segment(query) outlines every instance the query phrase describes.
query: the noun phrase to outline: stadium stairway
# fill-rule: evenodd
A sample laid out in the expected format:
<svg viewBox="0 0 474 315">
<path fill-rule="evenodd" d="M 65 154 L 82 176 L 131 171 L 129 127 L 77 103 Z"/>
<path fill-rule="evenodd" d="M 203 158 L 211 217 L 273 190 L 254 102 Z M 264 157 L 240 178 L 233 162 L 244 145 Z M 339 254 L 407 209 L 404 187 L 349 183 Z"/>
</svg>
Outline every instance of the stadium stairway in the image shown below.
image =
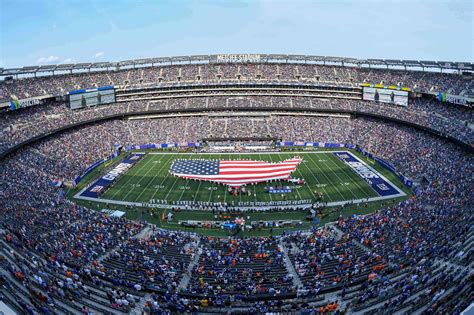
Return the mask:
<svg viewBox="0 0 474 315">
<path fill-rule="evenodd" d="M 349 304 L 351 310 L 355 312 L 359 312 L 365 314 L 377 314 L 382 313 L 387 310 L 384 308 L 385 304 L 389 299 L 394 300 L 400 298 L 404 293 L 402 289 L 399 289 L 386 296 L 366 301 L 364 304 L 355 306 L 351 305 L 354 301 L 350 299 L 348 304 Z M 410 307 L 410 301 L 414 300 L 418 296 L 422 293 L 425 288 L 428 287 L 428 282 L 427 284 L 418 288 L 414 291 L 410 292 L 411 295 L 402 303 L 398 305 L 393 306 L 390 312 L 397 312 L 404 313 L 400 310 Z M 432 279 L 436 277 L 443 271 L 443 266 L 437 264 L 430 274 Z M 357 296 L 358 292 L 354 295 Z"/>
<path fill-rule="evenodd" d="M 152 229 L 148 226 L 146 226 L 141 232 L 130 238 L 135 239 L 142 239 L 152 234 Z M 115 252 L 120 245 L 119 243 L 118 245 L 113 248 L 109 250 L 97 259 L 97 261 L 102 263 L 111 253 Z M 92 263 L 92 262 L 87 265 L 90 267 L 91 267 Z M 128 241 L 127 239 L 124 243 Z"/>
<path fill-rule="evenodd" d="M 339 229 L 335 226 L 335 223 L 330 223 L 326 225 L 332 230 L 333 234 L 336 238 L 337 241 L 341 240 L 344 234 L 344 232 Z"/>
<path fill-rule="evenodd" d="M 153 234 L 153 230 L 150 226 L 146 226 L 141 232 L 131 238 L 142 239 L 144 239 L 152 235 Z"/>
<path fill-rule="evenodd" d="M 373 254 L 373 252 L 367 247 L 354 238 L 353 237 L 352 242 L 355 244 L 365 252 L 369 254 Z M 330 226 L 335 235 L 339 236 L 339 239 L 343 238 L 344 232 L 339 229 L 333 222 Z"/>
<path fill-rule="evenodd" d="M 283 258 L 287 271 L 292 277 L 293 281 L 293 285 L 297 288 L 303 288 L 303 285 L 300 278 L 299 277 L 288 255 L 288 248 L 286 248 L 282 242 L 281 238 L 279 246 L 282 250 L 284 254 L 284 258 Z"/>
<path fill-rule="evenodd" d="M 152 300 L 151 299 L 151 295 L 149 292 L 142 297 L 140 299 L 136 304 L 136 306 L 132 309 L 131 309 L 129 314 L 132 315 L 139 315 L 144 314 L 144 309 L 146 301 Z"/>
<path fill-rule="evenodd" d="M 202 253 L 202 249 L 199 247 L 200 241 L 200 237 L 196 236 L 193 237 L 195 238 L 193 238 L 195 242 L 189 243 L 185 245 L 185 250 L 187 250 L 191 247 L 194 247 L 194 253 L 192 258 L 177 288 L 178 292 L 181 291 L 185 290 L 188 286 L 190 281 L 193 268 L 198 264 L 200 257 Z"/>
</svg>

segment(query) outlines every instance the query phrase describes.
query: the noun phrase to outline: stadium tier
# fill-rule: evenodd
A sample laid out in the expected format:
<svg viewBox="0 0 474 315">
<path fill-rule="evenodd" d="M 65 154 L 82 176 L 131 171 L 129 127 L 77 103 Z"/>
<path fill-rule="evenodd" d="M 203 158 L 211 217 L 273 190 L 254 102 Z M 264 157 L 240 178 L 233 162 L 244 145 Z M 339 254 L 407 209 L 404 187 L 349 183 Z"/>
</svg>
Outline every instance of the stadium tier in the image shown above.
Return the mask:
<svg viewBox="0 0 474 315">
<path fill-rule="evenodd" d="M 458 314 L 472 302 L 474 225 L 472 183 L 474 173 L 473 150 L 472 76 L 462 73 L 437 73 L 410 69 L 409 63 L 399 65 L 404 70 L 369 68 L 353 59 L 353 65 L 289 62 L 282 57 L 278 63 L 253 54 L 249 60 L 222 56 L 207 63 L 160 65 L 136 62 L 104 65 L 99 72 L 74 72 L 75 67 L 54 66 L 45 70 L 2 69 L 2 76 L 16 76 L 0 82 L 1 121 L 0 202 L 0 301 L 18 313 L 72 314 L 239 313 L 276 312 L 386 314 Z M 21 78 L 44 70 L 52 75 Z M 426 62 L 410 66 L 424 68 Z M 448 70 L 460 70 L 458 63 Z"/>
</svg>

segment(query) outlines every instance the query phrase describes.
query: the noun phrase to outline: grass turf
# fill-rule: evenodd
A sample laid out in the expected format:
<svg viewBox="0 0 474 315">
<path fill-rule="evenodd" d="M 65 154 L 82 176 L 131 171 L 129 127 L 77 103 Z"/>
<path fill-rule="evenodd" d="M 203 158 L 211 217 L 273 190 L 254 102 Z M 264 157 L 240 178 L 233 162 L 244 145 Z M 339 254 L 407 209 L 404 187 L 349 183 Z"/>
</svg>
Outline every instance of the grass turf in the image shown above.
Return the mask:
<svg viewBox="0 0 474 315">
<path fill-rule="evenodd" d="M 314 199 L 314 190 L 323 193 L 325 201 L 337 201 L 373 197 L 378 196 L 368 184 L 346 165 L 331 153 L 302 153 L 282 152 L 278 154 L 214 154 L 216 155 L 170 153 L 164 154 L 148 154 L 128 172 L 121 177 L 117 183 L 107 191 L 103 198 L 129 201 L 148 202 L 152 199 L 209 201 L 269 201 L 284 200 L 279 194 L 271 195 L 263 191 L 266 184 L 260 184 L 254 187 L 257 195 L 232 197 L 226 192 L 224 186 L 203 182 L 197 182 L 176 178 L 167 173 L 172 161 L 177 158 L 209 158 L 230 159 L 247 158 L 277 162 L 296 155 L 303 156 L 304 162 L 297 169 L 293 176 L 306 179 L 306 184 L 287 195 L 287 200 Z M 133 220 L 142 219 L 163 228 L 191 231 L 211 236 L 228 236 L 225 230 L 198 228 L 194 229 L 184 228 L 176 223 L 180 220 L 214 220 L 214 213 L 206 211 L 185 211 L 173 212 L 174 218 L 173 222 L 161 221 L 161 215 L 164 210 L 135 207 L 126 207 L 119 205 L 101 203 L 74 199 L 78 203 L 99 210 L 103 208 L 122 210 L 126 211 L 126 217 Z M 351 151 L 405 192 L 407 196 L 386 200 L 347 206 L 340 208 L 324 208 L 320 225 L 336 220 L 340 214 L 347 216 L 355 214 L 368 214 L 381 208 L 393 205 L 408 198 L 412 195 L 412 191 L 401 183 L 397 176 L 377 163 L 370 164 L 360 153 Z M 304 220 L 307 211 L 294 211 L 292 212 L 260 212 L 248 213 L 249 221 L 290 220 Z M 85 185 L 102 174 L 107 169 L 102 166 L 89 175 L 77 188 L 69 191 L 67 195 L 69 199 Z M 249 236 L 268 236 L 271 231 L 267 227 L 251 231 L 247 231 L 242 235 Z M 281 234 L 285 230 L 310 228 L 313 224 L 306 222 L 301 226 L 290 228 L 273 228 L 273 235 Z M 125 156 L 123 154 L 110 164 L 113 164 Z"/>
<path fill-rule="evenodd" d="M 294 188 L 292 192 L 284 195 L 266 193 L 264 187 L 271 184 L 263 183 L 249 187 L 251 194 L 241 194 L 235 197 L 231 196 L 226 190 L 225 186 L 203 181 L 186 180 L 172 176 L 168 172 L 173 161 L 178 158 L 201 159 L 251 159 L 277 162 L 295 156 L 291 153 L 265 154 L 218 154 L 214 155 L 204 154 L 170 154 L 148 154 L 143 158 L 130 170 L 119 179 L 101 198 L 106 199 L 136 202 L 149 202 L 153 200 L 186 201 L 224 202 L 237 204 L 239 202 L 263 202 L 289 200 L 316 199 L 315 192 L 321 192 L 325 201 L 331 202 L 376 197 L 377 193 L 361 178 L 351 169 L 331 153 L 306 153 L 300 154 L 304 159 L 293 174 L 294 178 L 305 178 L 306 184 Z M 272 185 L 293 185 L 286 182 L 276 182 Z"/>
</svg>

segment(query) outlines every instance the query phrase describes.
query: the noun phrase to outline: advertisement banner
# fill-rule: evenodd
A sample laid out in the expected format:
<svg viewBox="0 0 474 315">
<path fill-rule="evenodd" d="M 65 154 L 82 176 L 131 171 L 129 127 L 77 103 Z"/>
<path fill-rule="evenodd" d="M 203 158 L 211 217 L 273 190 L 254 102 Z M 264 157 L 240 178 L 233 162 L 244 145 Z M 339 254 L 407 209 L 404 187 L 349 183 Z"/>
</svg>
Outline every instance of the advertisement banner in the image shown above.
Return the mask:
<svg viewBox="0 0 474 315">
<path fill-rule="evenodd" d="M 76 177 L 73 181 L 73 185 L 76 186 L 82 179 L 83 178 L 90 173 L 96 168 L 100 165 L 104 163 L 108 159 L 100 159 L 91 165 L 80 175 Z"/>
<path fill-rule="evenodd" d="M 467 97 L 463 96 L 455 95 L 439 92 L 437 96 L 437 97 L 440 102 L 444 102 L 465 106 L 469 106 L 469 103 L 472 103 L 474 100 L 470 99 Z"/>
<path fill-rule="evenodd" d="M 11 101 L 10 102 L 10 109 L 11 111 L 15 111 L 19 109 L 43 104 L 43 101 L 44 97 L 37 97 L 33 98 L 21 99 L 21 100 L 14 96 L 13 96 Z"/>
</svg>

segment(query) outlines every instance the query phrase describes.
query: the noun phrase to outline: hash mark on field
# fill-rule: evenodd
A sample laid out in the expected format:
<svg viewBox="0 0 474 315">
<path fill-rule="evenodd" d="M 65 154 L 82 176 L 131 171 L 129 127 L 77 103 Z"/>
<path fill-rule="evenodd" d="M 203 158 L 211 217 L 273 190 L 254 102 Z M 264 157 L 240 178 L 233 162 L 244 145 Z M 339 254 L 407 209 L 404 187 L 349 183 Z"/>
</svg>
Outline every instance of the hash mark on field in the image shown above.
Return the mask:
<svg viewBox="0 0 474 315">
<path fill-rule="evenodd" d="M 300 200 L 302 200 L 303 199 L 300 194 L 298 190 L 299 189 L 295 189 L 298 195 Z M 280 154 L 278 154 L 278 156 L 281 162 L 282 160 L 283 162 L 284 158 L 283 160 Z M 297 169 L 297 168 L 298 167 L 294 168 Z"/>
<path fill-rule="evenodd" d="M 309 171 L 309 172 L 319 185 L 320 184 L 321 184 L 317 177 L 313 174 L 312 170 L 305 164 L 303 164 Z M 324 191 L 326 196 L 328 199 L 328 201 L 332 201 L 331 195 L 329 194 L 328 193 L 324 187 L 322 187 L 323 191 Z M 310 189 L 316 201 L 317 198 L 313 191 Z M 312 163 L 315 164 L 317 163 Z M 319 170 L 319 167 L 318 168 Z"/>
<path fill-rule="evenodd" d="M 158 172 L 155 173 L 155 174 L 151 179 L 147 185 L 140 193 L 135 199 L 135 201 L 139 201 L 139 199 L 143 193 L 144 192 L 147 190 L 151 183 L 152 185 L 154 181 L 154 178 L 160 174 L 162 170 L 165 166 L 164 162 L 160 167 Z M 160 163 L 156 163 L 155 165 L 157 164 L 161 164 L 161 161 Z M 153 166 L 152 169 L 154 168 Z M 149 199 L 151 199 L 150 197 Z"/>
<path fill-rule="evenodd" d="M 166 194 L 164 199 L 167 200 L 168 197 L 170 193 L 173 189 L 173 188 L 176 183 L 178 179 L 178 178 L 176 175 L 175 182 L 174 180 L 173 184 L 169 190 L 168 190 L 167 194 Z"/>
<path fill-rule="evenodd" d="M 144 166 L 148 165 L 149 162 L 153 161 L 153 159 L 150 159 L 147 161 L 142 165 L 140 165 L 140 162 L 143 162 L 143 160 L 138 162 L 135 169 L 133 168 L 127 172 L 128 175 L 132 175 L 130 174 L 135 173 L 142 169 Z M 117 189 L 110 197 L 110 199 L 115 199 L 115 196 L 121 192 L 127 185 L 133 177 L 134 176 L 129 176 L 129 178 L 120 186 Z M 113 187 L 116 185 L 112 185 L 109 189 L 109 190 Z M 120 179 L 115 183 L 116 184 L 120 182 Z M 145 156 L 141 159 L 145 159 L 147 157 Z"/>
<path fill-rule="evenodd" d="M 150 171 L 154 169 L 154 166 L 153 166 L 149 168 L 144 175 L 141 176 L 138 182 L 138 183 L 135 184 L 139 186 L 142 181 Z M 126 200 L 127 196 L 134 190 L 132 189 L 131 188 L 123 198 L 123 200 Z M 135 201 L 138 200 L 145 190 L 146 189 L 142 189 L 138 196 L 135 199 Z M 153 158 L 152 160 L 154 160 Z M 147 186 L 148 188 L 148 185 Z"/>
<path fill-rule="evenodd" d="M 160 167 L 160 172 L 157 173 L 153 178 L 152 182 L 154 182 L 154 180 L 158 174 L 160 174 L 163 168 L 165 168 L 169 163 L 169 161 L 171 161 L 173 157 L 173 155 L 170 155 L 170 158 L 166 160 L 166 162 L 165 163 L 161 163 L 162 165 L 161 169 Z M 155 185 L 160 187 L 165 188 L 163 184 L 168 175 L 164 177 L 163 178 L 159 185 Z M 156 194 L 161 188 L 160 189 L 156 189 L 152 195 L 153 196 L 149 199 L 153 200 Z"/>
<path fill-rule="evenodd" d="M 198 196 L 199 191 L 202 181 L 199 181 L 199 184 L 196 190 L 194 195 L 193 202 L 197 201 L 196 200 L 197 194 Z"/>
<path fill-rule="evenodd" d="M 189 179 L 186 179 L 186 184 L 181 186 L 178 186 L 178 189 L 182 190 L 182 192 L 178 200 L 179 201 L 181 201 L 183 195 L 185 191 L 189 190 L 190 188 L 190 186 L 187 186 L 189 182 Z"/>
<path fill-rule="evenodd" d="M 315 163 L 313 159 L 312 159 L 310 155 L 308 155 L 313 162 L 313 163 L 321 172 L 324 177 L 326 177 L 330 183 L 333 183 L 333 185 L 332 185 L 342 198 L 342 200 L 345 200 L 345 198 L 335 184 L 335 182 L 330 179 L 318 164 L 319 163 Z M 323 189 L 324 191 L 324 188 Z"/>
<path fill-rule="evenodd" d="M 355 186 L 357 186 L 358 190 L 361 190 L 363 194 L 367 197 L 371 197 L 370 196 L 359 184 L 359 179 L 357 176 L 357 181 L 355 177 L 352 178 L 352 177 L 347 174 L 349 173 L 344 172 L 345 177 L 347 177 L 350 181 L 350 182 L 354 183 Z M 335 162 L 337 158 L 331 155 L 329 160 L 336 166 L 338 166 L 336 162 Z M 353 192 L 349 187 L 349 189 L 353 194 L 355 198 L 356 199 L 360 199 L 358 198 L 363 196 L 359 196 L 353 193 Z M 339 175 L 338 178 L 340 179 Z M 352 169 L 351 172 L 353 172 Z M 337 161 L 339 161 L 338 159 Z M 337 174 L 336 175 L 337 177 Z"/>
</svg>

